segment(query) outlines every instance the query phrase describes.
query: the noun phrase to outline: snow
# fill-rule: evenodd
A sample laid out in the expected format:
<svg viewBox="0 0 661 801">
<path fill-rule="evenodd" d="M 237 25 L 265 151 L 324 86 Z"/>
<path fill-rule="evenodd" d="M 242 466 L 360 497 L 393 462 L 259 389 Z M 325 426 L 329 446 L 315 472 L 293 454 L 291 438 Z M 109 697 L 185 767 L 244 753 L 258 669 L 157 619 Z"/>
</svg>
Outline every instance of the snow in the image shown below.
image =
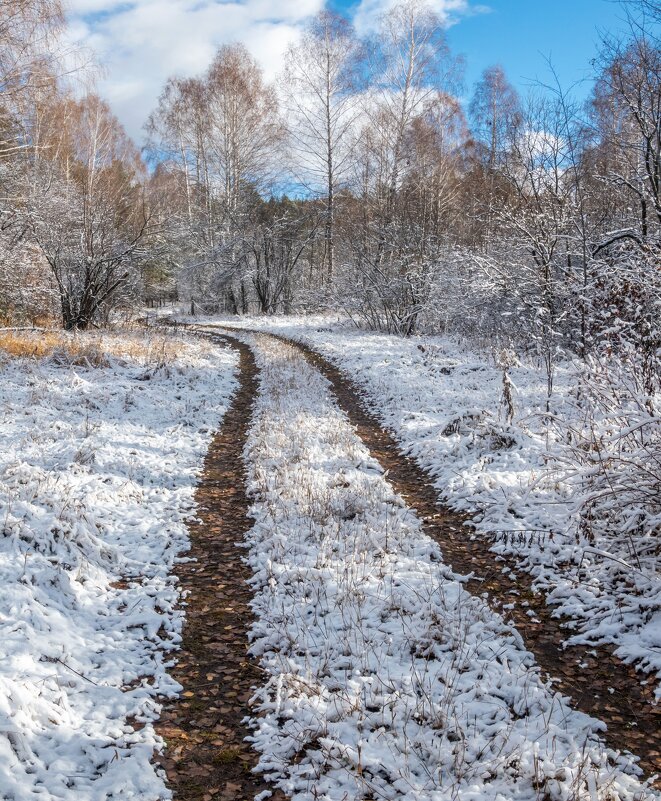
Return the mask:
<svg viewBox="0 0 661 801">
<path fill-rule="evenodd" d="M 518 362 L 508 370 L 514 389 L 515 416 L 510 425 L 503 402 L 503 373 L 491 358 L 444 337 L 400 337 L 359 331 L 339 324 L 335 318 L 323 317 L 248 318 L 228 324 L 275 331 L 311 345 L 344 371 L 361 390 L 368 405 L 409 454 L 434 476 L 440 499 L 452 507 L 470 514 L 477 531 L 490 539 L 494 553 L 515 556 L 521 568 L 532 573 L 535 588 L 544 592 L 556 615 L 568 617 L 568 643 L 613 644 L 619 657 L 661 678 L 661 580 L 654 559 L 632 559 L 631 538 L 616 531 L 589 544 L 580 533 L 578 511 L 584 498 L 580 482 L 585 478 L 562 443 L 558 426 L 545 426 L 546 375 L 539 364 Z M 550 405 L 551 416 L 565 426 L 580 427 L 580 412 L 575 403 L 576 375 L 574 365 L 567 363 L 557 368 Z M 606 440 L 613 422 L 604 420 L 601 435 Z M 653 535 L 648 550 L 655 554 Z M 661 683 L 655 692 L 661 698 Z"/>
<path fill-rule="evenodd" d="M 638 799 L 659 797 L 635 778 L 632 762 L 602 745 L 597 732 L 602 724 L 574 710 L 543 679 L 517 633 L 481 599 L 469 595 L 442 559 L 439 547 L 423 533 L 419 521 L 390 485 L 334 401 L 327 381 L 294 349 L 269 337 L 243 335 L 254 347 L 261 372 L 255 419 L 246 448 L 254 526 L 248 537 L 248 562 L 253 571 L 255 621 L 251 631 L 252 649 L 268 676 L 256 693 L 253 742 L 260 755 L 259 768 L 294 801 L 383 798 L 410 801 L 537 799 Z M 353 354 L 370 346 L 369 338 L 356 337 Z"/>
<path fill-rule="evenodd" d="M 89 335 L 98 352 L 108 353 L 106 366 L 77 365 L 60 352 L 44 360 L 2 357 L 0 363 L 0 526 L 0 797 L 3 801 L 139 799 L 149 801 L 171 797 L 151 758 L 162 744 L 152 725 L 159 712 L 159 698 L 175 694 L 180 689 L 167 672 L 180 637 L 183 615 L 173 567 L 188 547 L 186 522 L 194 512 L 194 489 L 213 430 L 221 420 L 234 387 L 237 358 L 233 351 L 172 337 L 160 347 L 138 335 Z M 164 350 L 177 352 L 164 360 Z"/>
</svg>

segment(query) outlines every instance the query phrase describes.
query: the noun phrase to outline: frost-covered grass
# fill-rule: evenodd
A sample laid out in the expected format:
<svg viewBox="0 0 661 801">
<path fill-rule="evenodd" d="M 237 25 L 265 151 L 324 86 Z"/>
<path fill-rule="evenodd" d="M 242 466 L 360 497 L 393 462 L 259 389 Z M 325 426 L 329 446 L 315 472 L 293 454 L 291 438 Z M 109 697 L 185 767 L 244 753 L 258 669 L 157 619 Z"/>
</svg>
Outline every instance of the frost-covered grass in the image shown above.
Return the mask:
<svg viewBox="0 0 661 801">
<path fill-rule="evenodd" d="M 619 497 L 612 493 L 610 519 L 596 520 L 588 537 L 583 529 L 581 513 L 590 492 L 590 479 L 599 468 L 598 459 L 576 461 L 577 437 L 569 448 L 566 443 L 568 432 L 585 429 L 584 410 L 576 403 L 576 368 L 569 363 L 558 367 L 549 409 L 552 424 L 546 424 L 546 376 L 541 366 L 526 361 L 510 368 L 515 417 L 510 424 L 504 399 L 503 372 L 488 354 L 479 354 L 443 337 L 405 338 L 354 331 L 323 317 L 240 320 L 239 325 L 272 329 L 310 344 L 345 371 L 363 392 L 367 403 L 408 452 L 435 476 L 440 497 L 448 504 L 472 515 L 477 531 L 488 537 L 496 553 L 513 555 L 532 576 L 559 615 L 568 616 L 568 642 L 614 643 L 619 657 L 661 677 L 661 577 L 659 573 L 659 520 L 648 517 L 637 535 L 624 531 L 627 515 L 617 516 Z M 627 422 L 624 406 L 618 415 L 591 418 L 592 437 L 607 444 Z M 620 472 L 619 480 L 630 493 L 636 490 L 634 473 Z M 633 462 L 632 454 L 620 453 L 625 471 Z M 605 495 L 609 488 L 607 475 L 598 490 Z M 640 486 L 640 494 L 655 490 Z"/>
<path fill-rule="evenodd" d="M 246 449 L 255 524 L 249 536 L 248 560 L 253 570 L 255 624 L 252 629 L 252 648 L 270 678 L 255 695 L 260 715 L 254 719 L 254 743 L 261 755 L 259 767 L 295 801 L 379 799 L 414 801 L 479 800 L 641 799 L 657 797 L 631 776 L 631 764 L 605 747 L 596 736 L 599 723 L 573 710 L 544 682 L 517 634 L 480 599 L 470 596 L 443 562 L 439 547 L 423 533 L 418 520 L 392 488 L 333 400 L 326 380 L 290 347 L 256 335 L 257 360 L 262 371 L 255 420 Z"/>
<path fill-rule="evenodd" d="M 159 712 L 159 697 L 177 692 L 179 686 L 167 675 L 171 651 L 179 641 L 182 618 L 172 564 L 188 547 L 185 521 L 194 511 L 193 491 L 212 432 L 225 412 L 235 382 L 236 354 L 198 341 L 136 333 L 131 335 L 51 335 L 40 342 L 36 333 L 0 351 L 0 799 L 18 801 L 35 798 L 97 801 L 113 798 L 147 801 L 170 797 L 150 760 L 160 743 L 151 724 Z"/>
</svg>

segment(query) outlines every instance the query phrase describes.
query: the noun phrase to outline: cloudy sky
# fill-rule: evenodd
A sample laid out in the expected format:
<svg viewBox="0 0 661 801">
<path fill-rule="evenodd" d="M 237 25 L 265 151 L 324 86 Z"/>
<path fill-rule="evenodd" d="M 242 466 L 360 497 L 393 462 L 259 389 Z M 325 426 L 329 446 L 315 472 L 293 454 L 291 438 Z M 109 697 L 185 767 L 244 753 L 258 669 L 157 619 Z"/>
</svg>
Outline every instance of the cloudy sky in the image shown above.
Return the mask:
<svg viewBox="0 0 661 801">
<path fill-rule="evenodd" d="M 69 15 L 69 38 L 93 50 L 104 69 L 99 88 L 131 135 L 140 143 L 143 123 L 154 106 L 164 80 L 171 75 L 190 76 L 204 71 L 219 43 L 241 40 L 259 61 L 270 78 L 279 71 L 283 52 L 308 18 L 325 5 L 325 0 L 106 0 L 67 0 Z M 597 28 L 611 28 L 619 23 L 617 5 L 605 0 L 429 0 L 445 20 L 452 50 L 466 55 L 468 88 L 488 64 L 502 63 L 515 84 L 521 86 L 534 77 L 544 77 L 545 57 L 551 56 L 563 80 L 572 83 L 589 74 L 589 62 L 595 51 Z M 395 0 L 326 0 L 327 4 L 351 17 L 359 30 L 366 31 Z"/>
</svg>

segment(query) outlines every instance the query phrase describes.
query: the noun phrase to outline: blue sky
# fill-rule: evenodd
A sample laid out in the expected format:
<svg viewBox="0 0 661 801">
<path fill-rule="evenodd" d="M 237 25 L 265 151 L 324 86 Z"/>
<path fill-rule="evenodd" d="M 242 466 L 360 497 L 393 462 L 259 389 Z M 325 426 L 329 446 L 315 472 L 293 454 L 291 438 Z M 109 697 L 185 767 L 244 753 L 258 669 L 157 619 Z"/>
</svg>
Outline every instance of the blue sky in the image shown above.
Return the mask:
<svg viewBox="0 0 661 801">
<path fill-rule="evenodd" d="M 466 55 L 466 82 L 469 87 L 478 79 L 483 69 L 491 64 L 500 63 L 513 83 L 522 91 L 536 79 L 548 82 L 551 77 L 546 61 L 550 58 L 561 82 L 565 88 L 576 84 L 576 92 L 584 96 L 589 92 L 590 62 L 597 53 L 600 32 L 608 31 L 612 32 L 623 27 L 623 15 L 621 7 L 617 3 L 606 0 L 492 0 L 488 2 L 491 12 L 466 17 L 448 30 L 448 38 L 452 51 Z"/>
<path fill-rule="evenodd" d="M 547 64 L 549 56 L 562 83 L 567 88 L 575 84 L 576 93 L 585 96 L 589 93 L 590 63 L 597 53 L 600 33 L 620 31 L 624 27 L 622 7 L 614 0 L 479 0 L 488 9 L 481 13 L 462 14 L 448 29 L 448 40 L 453 54 L 464 54 L 466 62 L 466 93 L 470 95 L 472 87 L 487 66 L 501 64 L 514 85 L 522 92 L 537 79 L 548 82 L 551 77 Z M 347 0 L 333 0 L 332 7 L 350 16 L 356 4 Z"/>
<path fill-rule="evenodd" d="M 370 31 L 379 15 L 397 0 L 68 0 L 70 39 L 94 50 L 104 69 L 99 88 L 131 135 L 139 142 L 143 137 L 143 125 L 167 77 L 174 74 L 186 77 L 204 72 L 220 43 L 242 40 L 264 68 L 269 80 L 279 72 L 287 44 L 298 36 L 304 23 L 327 2 Z M 565 87 L 590 76 L 590 60 L 596 55 L 599 31 L 622 28 L 622 8 L 613 0 L 427 0 L 448 24 L 448 40 L 453 52 L 466 56 L 466 98 L 485 67 L 500 62 L 516 87 L 523 91 L 532 80 L 550 78 L 544 59 L 550 56 Z M 589 93 L 589 81 L 577 86 L 577 92 L 584 97 Z"/>
</svg>

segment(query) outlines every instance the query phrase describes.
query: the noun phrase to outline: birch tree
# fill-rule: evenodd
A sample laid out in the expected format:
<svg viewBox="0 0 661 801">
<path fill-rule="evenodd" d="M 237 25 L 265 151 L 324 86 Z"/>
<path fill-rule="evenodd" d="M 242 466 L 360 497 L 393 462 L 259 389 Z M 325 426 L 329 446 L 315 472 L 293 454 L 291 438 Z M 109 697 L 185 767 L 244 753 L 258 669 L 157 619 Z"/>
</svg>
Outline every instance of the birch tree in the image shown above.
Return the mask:
<svg viewBox="0 0 661 801">
<path fill-rule="evenodd" d="M 353 188 L 361 201 L 358 211 L 348 225 L 353 264 L 368 302 L 370 321 L 406 334 L 414 332 L 427 298 L 442 242 L 447 240 L 450 207 L 456 187 L 458 153 L 463 143 L 465 127 L 460 109 L 450 92 L 459 70 L 459 65 L 450 55 L 440 18 L 424 3 L 409 0 L 393 8 L 381 18 L 379 31 L 369 47 L 370 84 L 363 97 L 364 121 L 356 154 Z"/>
<path fill-rule="evenodd" d="M 505 151 L 512 138 L 512 131 L 518 127 L 521 115 L 520 100 L 516 91 L 509 82 L 501 65 L 496 65 L 487 68 L 476 85 L 469 109 L 475 137 L 484 148 L 486 165 L 491 172 L 495 169 L 499 155 Z"/>
<path fill-rule="evenodd" d="M 326 10 L 319 13 L 308 26 L 299 42 L 287 51 L 282 84 L 291 138 L 295 174 L 310 191 L 325 198 L 325 230 L 324 279 L 331 282 L 334 273 L 336 200 L 339 189 L 344 185 L 349 170 L 357 107 L 357 90 L 360 50 L 353 30 L 347 19 Z"/>
<path fill-rule="evenodd" d="M 161 167 L 160 183 L 167 171 L 175 178 L 170 184 L 179 187 L 178 195 L 161 204 L 160 209 L 170 246 L 169 258 L 177 264 L 193 306 L 212 308 L 229 296 L 233 308 L 238 297 L 238 310 L 245 310 L 245 277 L 241 273 L 243 263 L 235 246 L 249 222 L 248 213 L 254 192 L 268 192 L 275 180 L 284 131 L 274 90 L 264 80 L 262 71 L 243 45 L 234 44 L 221 47 L 206 73 L 199 78 L 184 80 L 170 79 L 148 124 L 152 157 Z"/>
</svg>

